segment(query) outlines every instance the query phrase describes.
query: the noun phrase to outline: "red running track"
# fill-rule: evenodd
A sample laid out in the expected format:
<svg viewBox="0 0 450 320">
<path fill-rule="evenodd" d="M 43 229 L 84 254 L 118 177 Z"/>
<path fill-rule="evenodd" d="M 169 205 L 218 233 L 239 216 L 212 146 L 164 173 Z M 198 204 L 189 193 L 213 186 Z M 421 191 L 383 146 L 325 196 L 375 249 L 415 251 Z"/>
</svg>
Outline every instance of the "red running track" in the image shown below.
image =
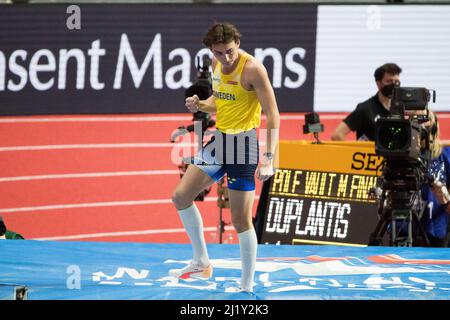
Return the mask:
<svg viewBox="0 0 450 320">
<path fill-rule="evenodd" d="M 10 229 L 20 233 L 28 239 L 43 239 L 81 241 L 117 241 L 183 243 L 188 242 L 177 213 L 170 200 L 171 194 L 179 180 L 177 161 L 171 159 L 174 145 L 170 143 L 171 134 L 178 126 L 191 124 L 191 116 L 187 114 L 177 115 L 142 115 L 1 117 L 0 122 L 0 212 Z M 217 194 L 215 185 L 205 202 L 196 202 L 203 216 L 207 243 L 218 243 L 217 229 L 219 213 L 216 201 Z M 279 139 L 287 140 L 312 139 L 302 134 L 303 114 L 283 114 Z M 325 131 L 321 136 L 321 140 L 328 140 L 333 130 L 345 114 L 321 114 L 321 119 L 325 126 Z M 449 114 L 440 114 L 441 138 L 450 139 Z M 226 242 L 237 243 L 236 236 L 230 224 L 224 236 Z M 224 209 L 224 220 L 230 222 L 229 209 Z M 182 142 L 195 142 L 192 135 L 184 138 Z M 260 193 L 261 183 L 257 181 L 256 195 Z M 253 209 L 255 215 L 258 196 Z M 353 140 L 355 135 L 350 135 L 348 139 Z M 263 120 L 262 128 L 266 128 Z"/>
</svg>

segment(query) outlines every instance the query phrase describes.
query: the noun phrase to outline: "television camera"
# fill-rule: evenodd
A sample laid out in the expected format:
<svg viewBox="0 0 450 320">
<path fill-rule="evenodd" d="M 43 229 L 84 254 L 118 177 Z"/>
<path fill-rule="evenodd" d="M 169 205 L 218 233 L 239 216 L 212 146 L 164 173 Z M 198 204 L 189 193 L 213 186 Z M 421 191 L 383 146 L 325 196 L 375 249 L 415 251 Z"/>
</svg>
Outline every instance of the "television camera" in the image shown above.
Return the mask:
<svg viewBox="0 0 450 320">
<path fill-rule="evenodd" d="M 383 245 L 385 233 L 389 230 L 389 246 L 429 246 L 428 239 L 420 221 L 426 205 L 422 199 L 422 187 L 433 182 L 433 178 L 428 175 L 428 164 L 431 158 L 430 141 L 430 131 L 434 128 L 426 127 L 423 124 L 429 121 L 428 103 L 431 97 L 435 103 L 436 91 L 418 87 L 400 87 L 398 83 L 393 90 L 390 110 L 391 116 L 377 119 L 375 130 L 375 154 L 385 157 L 379 168 L 383 171 L 377 181 L 377 188 L 370 189 L 370 196 L 378 200 L 378 209 L 379 221 L 375 229 L 370 236 L 369 245 Z"/>
</svg>

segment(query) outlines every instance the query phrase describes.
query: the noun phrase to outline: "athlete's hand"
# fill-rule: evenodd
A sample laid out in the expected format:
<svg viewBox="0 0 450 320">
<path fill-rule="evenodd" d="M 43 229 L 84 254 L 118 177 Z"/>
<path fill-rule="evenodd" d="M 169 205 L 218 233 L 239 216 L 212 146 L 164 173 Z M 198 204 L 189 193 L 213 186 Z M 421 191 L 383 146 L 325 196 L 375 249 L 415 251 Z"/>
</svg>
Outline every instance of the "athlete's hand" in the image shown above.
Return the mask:
<svg viewBox="0 0 450 320">
<path fill-rule="evenodd" d="M 268 180 L 270 177 L 274 175 L 274 171 L 272 162 L 271 161 L 267 161 L 269 162 L 261 163 L 256 172 L 256 176 L 258 180 L 264 181 Z"/>
<path fill-rule="evenodd" d="M 188 108 L 191 113 L 194 113 L 199 111 L 199 98 L 197 95 L 193 95 L 193 96 L 186 98 L 185 102 L 185 106 Z"/>
</svg>

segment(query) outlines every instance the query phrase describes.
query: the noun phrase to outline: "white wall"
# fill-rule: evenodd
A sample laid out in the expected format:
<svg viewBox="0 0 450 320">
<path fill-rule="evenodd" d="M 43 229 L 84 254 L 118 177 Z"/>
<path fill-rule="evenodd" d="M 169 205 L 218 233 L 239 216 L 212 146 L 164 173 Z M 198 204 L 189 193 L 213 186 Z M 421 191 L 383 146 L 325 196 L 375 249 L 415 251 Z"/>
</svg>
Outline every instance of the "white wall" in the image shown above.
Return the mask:
<svg viewBox="0 0 450 320">
<path fill-rule="evenodd" d="M 450 111 L 450 6 L 387 5 L 383 6 L 370 5 L 350 6 L 319 6 L 318 19 L 314 107 L 316 111 L 352 111 L 358 103 L 364 101 L 377 91 L 373 75 L 375 69 L 386 62 L 396 62 L 403 70 L 401 77 L 402 86 L 418 86 L 437 90 L 436 103 L 429 105 L 432 110 Z"/>
</svg>

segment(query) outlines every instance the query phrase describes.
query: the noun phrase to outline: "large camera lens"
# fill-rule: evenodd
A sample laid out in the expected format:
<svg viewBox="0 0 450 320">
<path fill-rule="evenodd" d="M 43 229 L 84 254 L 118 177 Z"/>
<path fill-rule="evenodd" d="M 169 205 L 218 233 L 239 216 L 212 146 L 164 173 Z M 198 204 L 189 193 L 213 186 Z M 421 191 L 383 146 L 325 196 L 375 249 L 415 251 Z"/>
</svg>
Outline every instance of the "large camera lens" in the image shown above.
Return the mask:
<svg viewBox="0 0 450 320">
<path fill-rule="evenodd" d="M 408 145 L 409 139 L 409 128 L 407 123 L 401 122 L 389 122 L 381 124 L 379 129 L 379 133 L 378 140 L 379 144 L 383 149 L 391 151 L 401 150 L 405 149 Z"/>
</svg>

